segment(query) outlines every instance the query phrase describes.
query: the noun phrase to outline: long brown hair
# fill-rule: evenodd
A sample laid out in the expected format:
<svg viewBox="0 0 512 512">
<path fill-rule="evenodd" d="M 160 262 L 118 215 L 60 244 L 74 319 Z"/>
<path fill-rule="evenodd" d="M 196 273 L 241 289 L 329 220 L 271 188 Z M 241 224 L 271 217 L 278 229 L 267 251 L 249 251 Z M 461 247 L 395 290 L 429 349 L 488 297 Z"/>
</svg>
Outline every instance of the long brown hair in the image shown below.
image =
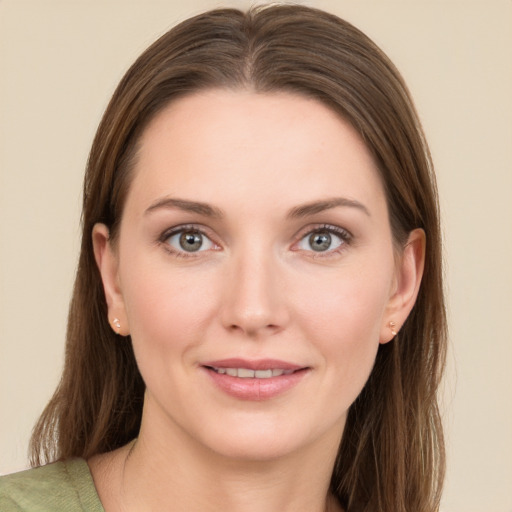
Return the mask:
<svg viewBox="0 0 512 512">
<path fill-rule="evenodd" d="M 280 5 L 253 9 L 246 13 L 231 9 L 216 10 L 191 18 L 166 33 L 141 55 L 122 79 L 103 117 L 92 146 L 84 182 L 82 245 L 68 323 L 65 366 L 60 384 L 34 430 L 31 446 L 32 464 L 77 456 L 85 458 L 117 448 L 137 436 L 141 420 L 144 387 L 129 340 L 122 343 L 109 326 L 101 279 L 93 255 L 91 233 L 95 222 L 105 223 L 115 239 L 131 177 L 138 139 L 150 120 L 174 98 L 208 87 L 244 88 L 258 92 L 289 91 L 313 97 L 330 107 L 354 126 L 375 158 L 384 184 L 395 244 L 404 244 L 411 229 L 421 228 L 426 232 L 427 245 L 424 275 L 416 304 L 395 340 L 380 346 L 373 371 L 362 392 L 350 409 L 330 487 L 346 511 L 423 512 L 437 511 L 444 472 L 444 445 L 436 395 L 444 364 L 446 345 L 446 321 L 442 286 L 441 241 L 436 187 L 428 147 L 406 86 L 396 68 L 373 42 L 350 24 L 330 14 L 308 7 Z"/>
</svg>

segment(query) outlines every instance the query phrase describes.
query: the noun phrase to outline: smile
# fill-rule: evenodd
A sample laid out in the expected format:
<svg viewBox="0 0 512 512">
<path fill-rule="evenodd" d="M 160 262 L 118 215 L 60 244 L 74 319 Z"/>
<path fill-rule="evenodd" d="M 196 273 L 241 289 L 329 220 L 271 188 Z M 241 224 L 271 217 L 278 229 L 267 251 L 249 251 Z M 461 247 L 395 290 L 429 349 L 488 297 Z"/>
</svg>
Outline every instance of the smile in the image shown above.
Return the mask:
<svg viewBox="0 0 512 512">
<path fill-rule="evenodd" d="M 292 374 L 295 370 L 273 369 L 265 369 L 255 370 L 247 368 L 217 367 L 212 367 L 210 368 L 219 374 L 225 374 L 232 377 L 245 378 L 268 379 L 274 377 L 278 377 L 284 375 L 288 375 Z"/>
<path fill-rule="evenodd" d="M 250 401 L 263 401 L 272 399 L 290 391 L 297 386 L 310 374 L 311 370 L 310 366 L 303 366 L 282 360 L 270 359 L 249 360 L 238 358 L 226 359 L 204 362 L 200 366 L 215 387 L 221 392 L 239 400 Z"/>
</svg>

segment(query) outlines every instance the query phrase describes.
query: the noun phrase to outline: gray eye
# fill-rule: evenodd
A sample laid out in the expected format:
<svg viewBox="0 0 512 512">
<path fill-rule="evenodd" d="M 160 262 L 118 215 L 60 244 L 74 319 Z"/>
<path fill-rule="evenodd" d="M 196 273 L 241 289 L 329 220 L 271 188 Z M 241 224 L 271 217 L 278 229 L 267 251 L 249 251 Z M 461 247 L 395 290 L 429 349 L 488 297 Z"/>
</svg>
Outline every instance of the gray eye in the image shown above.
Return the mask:
<svg viewBox="0 0 512 512">
<path fill-rule="evenodd" d="M 216 245 L 206 236 L 202 232 L 190 229 L 184 229 L 175 232 L 166 239 L 166 243 L 173 248 L 177 252 L 186 253 L 203 252 L 211 249 Z"/>
<path fill-rule="evenodd" d="M 182 232 L 179 238 L 179 244 L 181 248 L 185 251 L 189 252 L 193 252 L 198 251 L 202 247 L 203 243 L 203 238 L 201 234 L 192 232 Z"/>
<path fill-rule="evenodd" d="M 320 252 L 326 251 L 330 249 L 332 243 L 332 239 L 331 235 L 327 232 L 318 232 L 316 233 L 312 233 L 309 237 L 308 241 L 310 246 L 313 251 Z"/>
<path fill-rule="evenodd" d="M 324 252 L 332 252 L 346 242 L 342 233 L 338 234 L 328 229 L 320 229 L 315 231 L 311 232 L 306 235 L 299 241 L 298 246 L 299 249 L 305 251 L 311 251 L 319 253 Z"/>
</svg>

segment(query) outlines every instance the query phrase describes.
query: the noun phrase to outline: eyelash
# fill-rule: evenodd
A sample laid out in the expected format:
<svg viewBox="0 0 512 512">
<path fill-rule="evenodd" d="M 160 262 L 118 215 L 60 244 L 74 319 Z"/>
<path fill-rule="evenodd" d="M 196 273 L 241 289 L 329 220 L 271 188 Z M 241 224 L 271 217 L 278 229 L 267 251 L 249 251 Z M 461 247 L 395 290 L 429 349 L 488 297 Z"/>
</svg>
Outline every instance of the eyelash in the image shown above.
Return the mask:
<svg viewBox="0 0 512 512">
<path fill-rule="evenodd" d="M 324 251 L 304 250 L 314 258 L 327 258 L 335 256 L 339 254 L 345 250 L 347 245 L 351 245 L 353 237 L 351 233 L 340 227 L 327 224 L 322 224 L 306 230 L 301 233 L 297 242 L 292 245 L 296 246 L 307 238 L 315 234 L 326 233 L 333 234 L 342 241 L 335 249 L 331 249 Z M 171 255 L 180 258 L 193 258 L 198 257 L 200 253 L 209 251 L 210 249 L 195 251 L 176 250 L 168 242 L 171 237 L 184 233 L 197 234 L 207 239 L 215 248 L 220 246 L 214 241 L 212 236 L 207 234 L 204 229 L 195 225 L 181 225 L 164 231 L 158 240 Z M 300 251 L 300 248 L 295 249 L 291 249 L 295 251 Z"/>
<path fill-rule="evenodd" d="M 323 251 L 306 250 L 311 258 L 324 258 L 335 257 L 345 250 L 352 242 L 353 238 L 352 234 L 345 229 L 338 226 L 327 224 L 322 224 L 313 228 L 309 228 L 300 235 L 299 241 L 293 245 L 296 246 L 308 237 L 310 237 L 315 234 L 319 234 L 324 233 L 333 234 L 341 240 L 341 242 L 336 248 Z M 298 251 L 302 249 L 294 249 Z"/>
<path fill-rule="evenodd" d="M 181 225 L 164 231 L 158 240 L 171 255 L 180 258 L 191 258 L 198 257 L 199 254 L 207 251 L 194 251 L 188 252 L 184 250 L 177 250 L 171 246 L 168 242 L 169 239 L 174 236 L 185 233 L 196 234 L 200 235 L 210 241 L 211 244 L 218 247 L 218 245 L 212 240 L 212 236 L 208 235 L 203 228 L 201 228 L 196 225 Z"/>
</svg>

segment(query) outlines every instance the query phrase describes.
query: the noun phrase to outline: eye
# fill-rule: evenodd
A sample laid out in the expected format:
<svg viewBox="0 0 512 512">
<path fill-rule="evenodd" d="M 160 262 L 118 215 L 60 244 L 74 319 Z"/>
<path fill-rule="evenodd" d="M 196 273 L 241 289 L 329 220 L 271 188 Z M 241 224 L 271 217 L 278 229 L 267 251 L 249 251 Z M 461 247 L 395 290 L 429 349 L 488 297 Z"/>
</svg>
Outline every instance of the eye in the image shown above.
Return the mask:
<svg viewBox="0 0 512 512">
<path fill-rule="evenodd" d="M 164 240 L 166 244 L 168 244 L 172 250 L 178 253 L 194 253 L 209 250 L 215 247 L 215 244 L 203 233 L 197 229 L 187 228 L 182 228 L 171 233 L 165 236 Z"/>
<path fill-rule="evenodd" d="M 323 227 L 308 233 L 301 239 L 297 245 L 298 250 L 312 251 L 318 253 L 327 252 L 333 252 L 349 241 L 350 235 L 346 231 L 339 228 L 331 227 Z"/>
</svg>

